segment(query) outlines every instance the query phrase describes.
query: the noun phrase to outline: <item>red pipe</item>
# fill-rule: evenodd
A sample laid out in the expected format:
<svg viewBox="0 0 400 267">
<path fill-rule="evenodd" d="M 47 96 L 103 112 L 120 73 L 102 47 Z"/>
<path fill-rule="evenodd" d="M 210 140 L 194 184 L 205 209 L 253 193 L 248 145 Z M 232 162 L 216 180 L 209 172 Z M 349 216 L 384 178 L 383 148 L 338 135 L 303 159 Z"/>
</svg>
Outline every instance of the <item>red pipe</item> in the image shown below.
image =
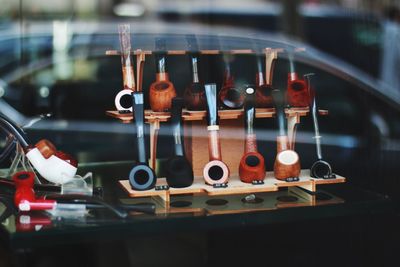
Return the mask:
<svg viewBox="0 0 400 267">
<path fill-rule="evenodd" d="M 305 107 L 309 106 L 310 102 L 310 96 L 308 90 L 307 82 L 303 79 L 299 78 L 297 73 L 293 72 L 292 72 L 288 74 L 287 96 L 287 98 L 288 104 L 293 107 Z"/>
</svg>

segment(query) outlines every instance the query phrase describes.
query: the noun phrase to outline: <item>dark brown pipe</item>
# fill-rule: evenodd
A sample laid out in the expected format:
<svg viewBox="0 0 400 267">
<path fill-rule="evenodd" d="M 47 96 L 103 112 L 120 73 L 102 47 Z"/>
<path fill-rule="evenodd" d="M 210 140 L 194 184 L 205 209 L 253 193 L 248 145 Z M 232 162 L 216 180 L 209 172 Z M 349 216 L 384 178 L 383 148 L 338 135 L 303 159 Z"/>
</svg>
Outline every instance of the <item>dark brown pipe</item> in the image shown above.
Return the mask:
<svg viewBox="0 0 400 267">
<path fill-rule="evenodd" d="M 211 185 L 216 184 L 220 184 L 227 183 L 229 178 L 229 169 L 227 165 L 223 161 L 222 163 L 221 148 L 219 138 L 218 114 L 217 110 L 216 91 L 216 84 L 206 84 L 205 89 L 207 100 L 208 138 L 209 153 L 209 157 L 210 161 L 206 164 L 203 170 L 203 176 L 206 183 Z"/>
<path fill-rule="evenodd" d="M 156 62 L 157 66 L 156 81 L 150 85 L 149 94 L 149 98 L 150 106 L 153 111 L 160 112 L 169 110 L 171 107 L 171 103 L 172 99 L 176 96 L 176 91 L 173 83 L 169 80 L 169 76 L 166 70 L 166 58 L 165 51 L 166 45 L 164 39 L 158 39 L 156 42 L 156 47 L 159 51 L 156 55 Z"/>
<path fill-rule="evenodd" d="M 293 150 L 289 150 L 289 139 L 286 132 L 286 118 L 284 110 L 284 98 L 282 93 L 278 90 L 273 90 L 272 94 L 275 106 L 276 113 L 276 117 L 278 122 L 279 130 L 279 134 L 277 137 L 277 154 L 274 165 L 274 174 L 275 178 L 281 180 L 285 180 L 288 178 L 295 178 L 299 177 L 301 169 L 299 155 Z"/>
<path fill-rule="evenodd" d="M 253 124 L 255 116 L 254 100 L 255 90 L 250 85 L 246 90 L 245 113 L 246 135 L 245 146 L 245 150 L 240 162 L 239 167 L 239 176 L 241 180 L 246 183 L 251 183 L 256 180 L 263 180 L 266 174 L 265 171 L 265 161 L 263 156 L 259 152 L 258 154 L 256 135 L 253 129 Z"/>
<path fill-rule="evenodd" d="M 185 105 L 188 110 L 192 110 L 197 111 L 206 109 L 206 98 L 204 88 L 204 84 L 200 82 L 198 74 L 198 56 L 194 54 L 191 56 L 192 70 L 192 74 L 193 76 L 191 84 L 185 89 L 184 93 L 184 97 Z"/>
<path fill-rule="evenodd" d="M 196 37 L 193 35 L 187 35 L 186 37 L 188 45 L 188 51 L 190 51 L 190 61 L 192 77 L 192 81 L 189 86 L 185 89 L 184 94 L 185 107 L 189 110 L 197 111 L 206 109 L 206 98 L 205 94 L 204 85 L 200 80 L 199 75 L 199 71 L 198 67 L 199 63 L 199 49 L 197 43 Z"/>
<path fill-rule="evenodd" d="M 262 63 L 261 58 L 257 56 L 257 64 L 256 87 L 256 101 L 257 107 L 262 108 L 268 108 L 273 107 L 273 102 L 271 94 L 272 90 L 273 90 L 272 85 L 273 72 L 276 59 L 277 59 L 277 51 L 270 48 L 266 48 L 265 51 L 266 60 L 265 61 L 265 80 L 264 80 Z"/>
<path fill-rule="evenodd" d="M 218 96 L 219 100 L 223 107 L 230 109 L 237 109 L 242 107 L 244 103 L 245 97 L 245 95 L 243 91 L 239 88 L 235 86 L 235 83 L 234 78 L 231 73 L 230 62 L 228 61 L 232 60 L 226 55 L 225 66 L 225 70 L 224 77 L 221 89 Z"/>
</svg>

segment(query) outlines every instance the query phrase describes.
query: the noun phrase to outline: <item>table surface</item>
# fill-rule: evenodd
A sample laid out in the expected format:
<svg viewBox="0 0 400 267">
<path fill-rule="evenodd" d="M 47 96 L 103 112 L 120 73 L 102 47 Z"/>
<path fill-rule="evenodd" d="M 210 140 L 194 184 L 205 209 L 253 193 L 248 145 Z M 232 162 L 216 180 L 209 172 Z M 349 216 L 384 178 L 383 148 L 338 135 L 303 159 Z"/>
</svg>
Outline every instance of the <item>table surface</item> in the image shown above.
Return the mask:
<svg viewBox="0 0 400 267">
<path fill-rule="evenodd" d="M 128 162 L 89 163 L 79 169 L 80 175 L 89 171 L 93 172 L 95 186 L 103 187 L 103 196 L 106 201 L 112 203 L 154 203 L 156 207 L 156 214 L 152 215 L 132 212 L 126 219 L 119 218 L 110 212 L 104 209 L 92 211 L 86 216 L 73 218 L 66 218 L 52 217 L 44 212 L 35 212 L 27 215 L 33 218 L 45 218 L 47 223 L 24 231 L 16 228 L 16 221 L 21 219 L 19 215 L 12 215 L 0 223 L 0 237 L 6 239 L 13 249 L 79 242 L 83 241 L 110 240 L 124 239 L 135 236 L 154 235 L 167 232 L 200 231 L 205 231 L 256 225 L 265 225 L 283 222 L 293 222 L 311 219 L 318 219 L 343 216 L 354 216 L 366 214 L 392 212 L 394 207 L 393 201 L 386 196 L 354 187 L 347 183 L 335 185 L 325 185 L 318 188 L 320 193 L 309 198 L 286 189 L 274 192 L 256 194 L 258 203 L 248 203 L 244 202 L 245 195 L 219 196 L 215 197 L 186 195 L 171 197 L 171 207 L 165 207 L 161 200 L 149 198 L 129 198 L 117 181 L 121 179 L 126 179 L 132 164 Z"/>
</svg>

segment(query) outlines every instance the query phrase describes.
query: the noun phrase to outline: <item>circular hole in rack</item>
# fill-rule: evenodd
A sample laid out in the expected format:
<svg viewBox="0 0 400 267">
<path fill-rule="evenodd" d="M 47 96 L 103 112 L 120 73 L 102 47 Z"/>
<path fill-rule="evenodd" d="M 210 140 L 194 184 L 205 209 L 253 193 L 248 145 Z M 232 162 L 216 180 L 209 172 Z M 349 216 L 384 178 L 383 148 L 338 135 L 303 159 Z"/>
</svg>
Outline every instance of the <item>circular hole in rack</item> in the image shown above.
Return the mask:
<svg viewBox="0 0 400 267">
<path fill-rule="evenodd" d="M 174 201 L 170 203 L 170 206 L 177 208 L 181 208 L 188 207 L 192 205 L 192 202 L 188 201 L 180 200 L 176 200 L 178 201 Z"/>
<path fill-rule="evenodd" d="M 290 196 L 284 195 L 285 196 L 280 196 L 276 198 L 278 201 L 283 202 L 288 202 L 286 203 L 293 202 L 297 202 L 298 200 L 298 198 L 294 196 Z"/>
<path fill-rule="evenodd" d="M 227 200 L 223 199 L 210 199 L 206 201 L 206 204 L 212 206 L 220 206 L 225 205 L 229 202 Z"/>
<path fill-rule="evenodd" d="M 316 200 L 322 201 L 327 200 L 333 199 L 331 198 L 333 197 L 325 193 L 321 192 L 317 192 L 316 195 Z"/>
</svg>

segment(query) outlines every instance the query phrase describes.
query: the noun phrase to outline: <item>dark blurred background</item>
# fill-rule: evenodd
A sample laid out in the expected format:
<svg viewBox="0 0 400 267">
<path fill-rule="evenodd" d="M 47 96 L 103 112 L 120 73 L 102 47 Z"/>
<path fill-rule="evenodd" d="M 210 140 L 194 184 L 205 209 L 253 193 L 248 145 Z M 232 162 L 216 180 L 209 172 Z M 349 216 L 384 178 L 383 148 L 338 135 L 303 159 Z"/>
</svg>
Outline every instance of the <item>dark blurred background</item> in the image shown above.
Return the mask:
<svg viewBox="0 0 400 267">
<path fill-rule="evenodd" d="M 379 1 L 367 0 L 297 0 L 269 1 L 265 0 L 233 1 L 203 1 L 199 0 L 163 1 L 152 0 L 148 1 L 97 0 L 79 1 L 34 1 L 22 0 L 16 1 L 2 0 L 1 19 L 1 28 L 7 28 L 7 23 L 18 22 L 22 31 L 29 31 L 29 23 L 37 21 L 113 21 L 121 19 L 128 19 L 132 21 L 151 21 L 196 22 L 208 25 L 226 25 L 243 28 L 254 29 L 267 32 L 278 32 L 299 39 L 335 56 L 343 59 L 377 77 L 379 73 L 380 39 L 382 32 L 384 12 L 390 6 L 395 6 L 398 1 L 392 0 Z"/>
</svg>

